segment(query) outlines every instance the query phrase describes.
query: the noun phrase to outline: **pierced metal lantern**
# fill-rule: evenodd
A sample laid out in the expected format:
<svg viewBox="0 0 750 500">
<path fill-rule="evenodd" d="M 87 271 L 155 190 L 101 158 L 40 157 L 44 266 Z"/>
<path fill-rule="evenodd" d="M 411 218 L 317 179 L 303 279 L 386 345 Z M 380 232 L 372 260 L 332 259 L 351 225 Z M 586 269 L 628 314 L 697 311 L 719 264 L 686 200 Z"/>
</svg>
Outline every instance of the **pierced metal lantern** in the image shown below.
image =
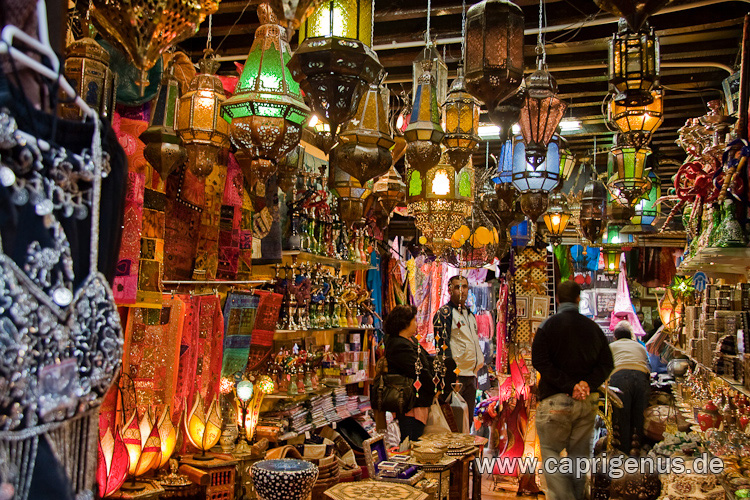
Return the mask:
<svg viewBox="0 0 750 500">
<path fill-rule="evenodd" d="M 541 164 L 535 166 L 529 162 L 526 152 L 526 147 L 521 136 L 516 136 L 513 152 L 513 167 L 512 180 L 513 184 L 519 192 L 541 192 L 546 193 L 558 186 L 560 179 L 560 163 L 559 136 L 555 135 L 549 143 L 544 160 Z"/>
<path fill-rule="evenodd" d="M 548 204 L 548 195 L 546 192 L 534 191 L 521 193 L 519 201 L 521 210 L 528 218 L 530 225 L 530 229 L 529 240 L 531 245 L 535 244 L 539 216 L 540 216 L 547 210 Z"/>
<path fill-rule="evenodd" d="M 561 175 L 563 180 L 568 180 L 570 177 L 577 163 L 576 157 L 574 156 L 572 152 L 567 146 L 567 141 L 561 136 L 561 144 L 563 147 L 560 153 L 560 165 Z"/>
<path fill-rule="evenodd" d="M 392 137 L 388 120 L 388 90 L 383 86 L 371 84 L 368 91 L 360 101 L 359 107 L 353 119 L 343 125 L 342 130 L 339 135 L 339 144 L 331 150 L 332 156 L 331 160 L 339 168 L 351 175 L 362 183 L 366 182 L 387 172 L 392 163 L 392 155 L 390 149 L 395 143 Z"/>
<path fill-rule="evenodd" d="M 220 107 L 226 99 L 222 83 L 218 76 L 214 74 L 220 63 L 205 57 L 200 63 L 200 73 L 195 76 L 191 83 L 188 91 L 180 98 L 177 119 L 177 131 L 182 139 L 188 154 L 188 169 L 199 178 L 204 178 L 210 174 L 217 161 L 220 150 L 229 146 L 229 124 L 220 117 Z"/>
<path fill-rule="evenodd" d="M 647 195 L 638 201 L 635 207 L 634 214 L 629 223 L 621 229 L 621 233 L 627 234 L 638 233 L 651 233 L 656 231 L 656 227 L 653 224 L 661 212 L 660 207 L 656 202 L 661 196 L 661 180 L 653 171 L 649 171 L 648 177 L 651 182 L 651 187 Z"/>
<path fill-rule="evenodd" d="M 278 186 L 282 191 L 287 192 L 291 190 L 296 183 L 297 178 L 297 174 L 300 170 L 304 162 L 305 148 L 299 144 L 283 158 L 279 162 L 277 168 L 277 178 Z"/>
<path fill-rule="evenodd" d="M 159 175 L 162 180 L 166 180 L 169 173 L 187 159 L 187 153 L 175 128 L 177 119 L 179 104 L 179 83 L 173 74 L 173 68 L 171 65 L 164 74 L 156 100 L 151 110 L 149 126 L 139 137 L 144 144 L 144 157 Z"/>
<path fill-rule="evenodd" d="M 557 190 L 549 194 L 549 207 L 543 218 L 550 235 L 550 242 L 558 246 L 562 241 L 562 236 L 571 218 L 572 214 L 568 208 L 567 197 L 560 191 Z"/>
<path fill-rule="evenodd" d="M 306 20 L 324 0 L 269 0 L 270 5 L 277 17 L 284 20 L 287 26 L 293 29 L 299 28 L 300 24 Z"/>
<path fill-rule="evenodd" d="M 492 122 L 500 128 L 499 135 L 500 140 L 504 142 L 511 138 L 512 126 L 518 122 L 523 104 L 525 100 L 525 89 L 520 88 L 512 95 L 504 100 L 489 111 L 489 115 Z"/>
<path fill-rule="evenodd" d="M 609 102 L 608 119 L 620 130 L 619 138 L 627 144 L 639 148 L 647 147 L 653 133 L 663 123 L 663 97 L 661 89 L 651 92 L 653 99 L 652 103 L 639 106 L 626 106 L 613 100 Z"/>
<path fill-rule="evenodd" d="M 103 116 L 109 117 L 114 110 L 116 98 L 117 77 L 109 68 L 110 54 L 92 38 L 82 38 L 68 45 L 64 68 L 65 76 L 73 88 L 84 100 L 89 106 Z M 74 102 L 61 102 L 59 106 L 61 117 L 72 120 L 82 118 L 83 112 Z"/>
<path fill-rule="evenodd" d="M 218 10 L 218 2 L 204 2 L 197 0 L 135 0 L 127 1 L 105 0 L 92 0 L 88 2 L 79 1 L 83 6 L 81 13 L 87 10 L 91 20 L 99 33 L 109 42 L 127 54 L 141 73 L 141 79 L 138 83 L 142 93 L 148 84 L 147 71 L 151 69 L 167 49 L 194 35 L 203 19 Z"/>
<path fill-rule="evenodd" d="M 609 42 L 609 82 L 617 92 L 613 99 L 624 106 L 642 106 L 653 102 L 652 89 L 658 84 L 660 68 L 659 42 L 652 27 L 636 32 L 629 31 L 621 18 L 618 31 Z"/>
<path fill-rule="evenodd" d="M 423 50 L 412 64 L 413 75 L 412 88 L 417 89 L 419 78 L 422 74 L 424 70 L 424 62 L 426 61 L 429 66 L 428 70 L 434 77 L 436 88 L 438 105 L 442 107 L 446 100 L 448 92 L 448 69 L 446 64 L 432 41 L 428 40 Z"/>
<path fill-rule="evenodd" d="M 294 79 L 300 84 L 314 113 L 330 125 L 331 134 L 323 149 L 327 152 L 332 148 L 340 125 L 349 120 L 354 116 L 361 98 L 368 89 L 369 85 L 377 80 L 383 69 L 375 53 L 370 47 L 372 43 L 372 0 L 327 0 L 320 5 L 299 28 L 300 45 L 288 61 L 288 66 Z"/>
<path fill-rule="evenodd" d="M 285 64 L 291 53 L 284 30 L 277 21 L 268 4 L 262 4 L 257 8 L 261 25 L 257 30 L 243 70 L 233 96 L 226 100 L 221 107 L 222 116 L 230 125 L 230 139 L 234 145 L 253 160 L 262 174 L 275 171 L 276 162 L 285 156 L 299 143 L 303 126 L 310 112 L 302 97 L 299 86 L 292 78 Z"/>
<path fill-rule="evenodd" d="M 457 260 L 460 268 L 476 268 L 481 267 L 493 261 L 500 238 L 497 229 L 490 219 L 485 214 L 477 202 L 473 207 L 469 216 L 465 218 L 463 224 L 456 230 L 451 239 L 451 245 L 456 254 Z"/>
<path fill-rule="evenodd" d="M 525 153 L 529 164 L 535 168 L 545 161 L 547 148 L 567 108 L 567 103 L 557 98 L 557 83 L 550 73 L 543 68 L 540 61 L 538 69 L 526 79 L 526 89 L 524 102 L 519 119 L 519 123 L 524 142 L 526 146 Z"/>
<path fill-rule="evenodd" d="M 581 206 L 579 220 L 580 225 L 579 229 L 582 236 L 593 244 L 597 240 L 599 239 L 605 226 L 607 217 L 607 189 L 602 181 L 594 180 L 590 180 L 584 187 L 581 200 Z"/>
<path fill-rule="evenodd" d="M 454 80 L 449 91 L 443 107 L 446 132 L 443 141 L 449 161 L 457 170 L 463 167 L 476 149 L 479 141 L 478 133 L 480 105 L 473 96 L 466 91 L 462 69 L 459 67 L 458 77 Z"/>
<path fill-rule="evenodd" d="M 651 182 L 645 171 L 646 158 L 651 153 L 651 149 L 643 148 L 639 149 L 631 146 L 616 146 L 611 149 L 612 156 L 616 172 L 608 184 L 609 191 L 615 200 L 622 205 L 633 207 L 638 201 L 651 187 Z"/>
<path fill-rule="evenodd" d="M 350 175 L 331 163 L 329 167 L 328 187 L 332 194 L 338 198 L 338 204 L 339 214 L 342 220 L 350 226 L 362 220 L 364 207 L 364 200 L 372 193 L 373 183 L 371 180 L 363 184 Z"/>
<path fill-rule="evenodd" d="M 406 185 L 403 181 L 401 176 L 392 164 L 387 173 L 375 180 L 373 187 L 373 193 L 376 197 L 382 207 L 384 212 L 390 216 L 397 205 L 405 200 L 406 194 Z"/>
<path fill-rule="evenodd" d="M 407 143 L 406 150 L 406 159 L 411 167 L 424 174 L 441 161 L 442 151 L 441 143 L 445 135 L 440 122 L 440 112 L 437 101 L 435 84 L 433 75 L 429 71 L 429 64 L 425 61 L 423 65 L 423 72 L 416 90 L 409 123 L 404 131 L 404 137 Z"/>
<path fill-rule="evenodd" d="M 524 17 L 521 8 L 512 2 L 504 0 L 485 0 L 468 8 L 466 19 L 465 44 L 466 86 L 470 93 L 482 101 L 490 112 L 491 117 L 496 107 L 516 90 L 522 82 L 524 66 L 523 50 L 524 40 Z"/>
</svg>

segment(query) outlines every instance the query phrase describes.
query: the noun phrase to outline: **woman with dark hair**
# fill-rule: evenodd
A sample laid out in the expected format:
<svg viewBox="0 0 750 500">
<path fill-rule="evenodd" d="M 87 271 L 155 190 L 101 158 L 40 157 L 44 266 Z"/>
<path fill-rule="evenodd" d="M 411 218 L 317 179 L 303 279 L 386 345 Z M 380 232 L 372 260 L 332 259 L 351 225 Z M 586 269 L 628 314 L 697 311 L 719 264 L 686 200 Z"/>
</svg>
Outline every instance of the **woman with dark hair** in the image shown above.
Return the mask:
<svg viewBox="0 0 750 500">
<path fill-rule="evenodd" d="M 419 344 L 415 337 L 417 328 L 416 321 L 416 308 L 408 305 L 398 305 L 387 316 L 384 323 L 385 339 L 385 351 L 388 373 L 401 375 L 415 380 L 419 378 L 420 385 L 414 408 L 404 414 L 396 414 L 398 422 L 402 441 L 409 436 L 411 443 L 421 437 L 426 424 L 429 410 L 435 395 L 435 386 L 433 382 L 433 366 L 432 359 Z M 416 364 L 418 357 L 421 364 L 421 369 L 417 375 Z"/>
</svg>

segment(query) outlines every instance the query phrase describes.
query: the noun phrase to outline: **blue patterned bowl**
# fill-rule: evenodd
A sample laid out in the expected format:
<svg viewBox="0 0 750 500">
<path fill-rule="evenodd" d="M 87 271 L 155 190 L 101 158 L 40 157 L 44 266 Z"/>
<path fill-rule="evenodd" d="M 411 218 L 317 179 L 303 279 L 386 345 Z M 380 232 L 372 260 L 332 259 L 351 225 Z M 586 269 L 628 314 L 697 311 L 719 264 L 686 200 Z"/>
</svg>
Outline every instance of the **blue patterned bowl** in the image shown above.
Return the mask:
<svg viewBox="0 0 750 500">
<path fill-rule="evenodd" d="M 304 500 L 310 494 L 318 476 L 318 467 L 307 461 L 295 459 L 273 459 L 258 462 L 252 465 L 251 474 L 254 486 L 260 500 Z"/>
</svg>

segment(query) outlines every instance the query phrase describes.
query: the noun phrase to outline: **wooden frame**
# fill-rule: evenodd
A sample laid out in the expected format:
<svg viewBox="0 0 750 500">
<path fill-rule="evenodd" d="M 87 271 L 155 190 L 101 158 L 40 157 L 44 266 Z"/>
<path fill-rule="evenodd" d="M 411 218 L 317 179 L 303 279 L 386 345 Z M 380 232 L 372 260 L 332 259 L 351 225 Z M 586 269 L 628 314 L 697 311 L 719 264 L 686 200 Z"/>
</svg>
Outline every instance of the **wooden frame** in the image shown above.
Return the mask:
<svg viewBox="0 0 750 500">
<path fill-rule="evenodd" d="M 529 303 L 529 296 L 516 296 L 516 315 L 517 319 L 529 319 L 529 309 L 528 311 Z"/>
<path fill-rule="evenodd" d="M 364 441 L 363 446 L 364 456 L 370 478 L 374 480 L 377 476 L 378 468 L 377 464 L 388 459 L 385 441 L 385 437 L 380 434 L 376 434 L 375 436 Z M 377 463 L 373 457 L 373 453 L 377 453 L 378 458 Z"/>
<path fill-rule="evenodd" d="M 549 314 L 549 297 L 545 296 L 534 296 L 532 299 L 532 303 L 530 313 L 530 318 L 533 320 L 543 320 L 547 318 Z"/>
</svg>

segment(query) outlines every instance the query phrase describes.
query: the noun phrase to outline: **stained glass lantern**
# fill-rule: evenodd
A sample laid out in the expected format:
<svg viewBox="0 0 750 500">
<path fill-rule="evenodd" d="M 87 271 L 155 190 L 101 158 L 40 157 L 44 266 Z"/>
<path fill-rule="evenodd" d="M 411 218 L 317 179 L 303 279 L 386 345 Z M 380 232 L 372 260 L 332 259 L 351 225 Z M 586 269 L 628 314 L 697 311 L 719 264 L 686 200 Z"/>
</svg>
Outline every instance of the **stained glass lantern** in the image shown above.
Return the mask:
<svg viewBox="0 0 750 500">
<path fill-rule="evenodd" d="M 298 173 L 302 167 L 304 162 L 305 148 L 299 144 L 289 153 L 279 161 L 277 169 L 278 173 L 277 177 L 278 181 L 278 187 L 284 192 L 288 192 L 293 188 L 296 183 Z"/>
<path fill-rule="evenodd" d="M 560 180 L 560 165 L 559 136 L 555 135 L 549 143 L 544 161 L 537 165 L 530 163 L 526 154 L 526 147 L 521 136 L 517 136 L 514 144 L 512 181 L 517 190 L 522 193 L 529 192 L 540 192 L 547 193 L 556 187 Z"/>
<path fill-rule="evenodd" d="M 217 161 L 220 150 L 229 146 L 229 124 L 220 117 L 220 107 L 226 99 L 222 83 L 219 77 L 214 74 L 220 63 L 205 56 L 200 63 L 200 72 L 194 78 L 190 84 L 190 88 L 180 99 L 177 117 L 177 131 L 182 139 L 188 154 L 188 169 L 199 178 L 204 178 L 210 174 Z"/>
<path fill-rule="evenodd" d="M 607 189 L 602 181 L 594 180 L 590 180 L 584 187 L 581 200 L 581 206 L 579 220 L 580 225 L 579 229 L 582 236 L 593 244 L 601 235 L 604 229 L 607 217 Z"/>
<path fill-rule="evenodd" d="M 203 19 L 218 9 L 218 2 L 204 2 L 197 0 L 137 0 L 128 1 L 92 0 L 88 2 L 79 1 L 85 8 L 79 9 L 82 13 L 88 11 L 88 15 L 98 32 L 109 42 L 127 54 L 141 73 L 141 78 L 138 83 L 142 93 L 148 84 L 147 71 L 152 68 L 167 49 L 194 35 Z"/>
<path fill-rule="evenodd" d="M 661 90 L 656 90 L 651 92 L 653 99 L 652 103 L 639 106 L 626 106 L 613 100 L 609 104 L 608 120 L 615 125 L 620 132 L 619 137 L 627 144 L 639 148 L 647 147 L 653 133 L 663 123 L 663 96 Z"/>
<path fill-rule="evenodd" d="M 179 102 L 179 83 L 173 74 L 173 68 L 171 65 L 164 74 L 156 100 L 152 107 L 149 126 L 139 137 L 145 145 L 143 154 L 145 158 L 159 175 L 164 181 L 172 170 L 183 163 L 187 157 L 187 153 L 175 128 L 177 121 Z"/>
<path fill-rule="evenodd" d="M 497 161 L 497 169 L 495 174 L 490 178 L 496 185 L 509 184 L 512 182 L 513 163 L 513 139 L 509 139 L 503 143 L 501 147 L 500 154 Z"/>
<path fill-rule="evenodd" d="M 492 122 L 500 128 L 499 135 L 501 142 L 504 142 L 511 138 L 512 126 L 518 122 L 523 104 L 525 100 L 525 88 L 520 88 L 512 95 L 504 100 L 489 111 L 489 115 Z"/>
<path fill-rule="evenodd" d="M 373 192 L 380 204 L 386 214 L 390 215 L 399 203 L 404 202 L 406 195 L 406 185 L 403 181 L 401 176 L 393 165 L 392 165 L 387 173 L 375 180 L 373 187 Z"/>
<path fill-rule="evenodd" d="M 447 66 L 432 40 L 428 40 L 423 50 L 417 58 L 413 61 L 412 65 L 413 75 L 412 88 L 416 89 L 418 85 L 418 81 L 424 70 L 424 62 L 426 61 L 429 69 L 428 70 L 433 76 L 435 82 L 438 105 L 443 107 L 449 91 L 448 86 L 448 71 Z"/>
<path fill-rule="evenodd" d="M 368 91 L 361 99 L 358 110 L 353 119 L 344 124 L 339 135 L 339 143 L 332 151 L 331 161 L 339 168 L 351 175 L 362 184 L 387 172 L 392 163 L 392 155 L 390 149 L 395 143 L 392 137 L 388 120 L 388 91 L 385 87 L 371 84 Z"/>
<path fill-rule="evenodd" d="M 658 176 L 651 170 L 648 175 L 651 182 L 651 187 L 646 197 L 639 200 L 636 204 L 633 217 L 630 220 L 629 224 L 621 229 L 621 233 L 648 233 L 655 232 L 656 228 L 653 224 L 661 212 L 660 207 L 656 202 L 661 196 L 661 182 Z"/>
<path fill-rule="evenodd" d="M 478 268 L 491 263 L 495 256 L 497 246 L 499 242 L 499 235 L 496 227 L 483 212 L 479 204 L 474 204 L 470 214 L 452 236 L 451 245 L 455 252 L 460 268 Z"/>
<path fill-rule="evenodd" d="M 602 238 L 602 242 L 605 246 L 610 245 L 614 245 L 621 249 L 629 247 L 634 244 L 634 236 L 631 234 L 625 233 L 621 230 L 625 227 L 622 223 L 610 221 L 607 225 L 606 230 Z"/>
<path fill-rule="evenodd" d="M 651 182 L 645 172 L 646 157 L 651 153 L 650 149 L 643 148 L 639 149 L 631 146 L 615 146 L 611 151 L 616 172 L 608 184 L 609 191 L 617 202 L 623 205 L 633 207 L 638 201 L 651 187 Z"/>
<path fill-rule="evenodd" d="M 535 244 L 539 216 L 540 216 L 544 213 L 548 206 L 548 196 L 547 192 L 533 191 L 521 193 L 519 202 L 521 210 L 528 218 L 530 225 L 530 229 L 529 240 L 531 245 Z"/>
<path fill-rule="evenodd" d="M 300 27 L 299 34 L 300 44 L 288 63 L 292 76 L 301 86 L 313 111 L 330 125 L 331 134 L 323 149 L 328 153 L 333 145 L 340 125 L 354 117 L 361 98 L 367 91 L 369 85 L 377 80 L 383 69 L 375 53 L 370 47 L 372 43 L 373 0 L 327 0 L 316 9 Z"/>
<path fill-rule="evenodd" d="M 453 81 L 444 104 L 445 132 L 443 143 L 450 163 L 459 170 L 471 157 L 477 146 L 479 141 L 478 133 L 480 105 L 473 96 L 466 91 L 462 69 L 459 67 L 458 77 Z"/>
<path fill-rule="evenodd" d="M 465 65 L 466 85 L 469 92 L 484 103 L 492 116 L 496 107 L 519 87 L 523 78 L 524 62 L 523 54 L 524 38 L 524 17 L 521 8 L 512 2 L 504 0 L 485 0 L 470 7 L 466 14 L 465 49 Z"/>
<path fill-rule="evenodd" d="M 658 83 L 659 75 L 659 42 L 652 28 L 647 28 L 636 33 L 628 30 L 625 21 L 621 19 L 618 31 L 609 42 L 609 83 L 617 90 L 613 100 L 626 106 L 641 106 L 649 104 L 653 101 L 652 90 Z"/>
<path fill-rule="evenodd" d="M 563 180 L 568 180 L 571 176 L 572 173 L 577 163 L 576 158 L 571 151 L 567 146 L 567 141 L 561 136 L 561 143 L 563 147 L 560 153 L 560 165 L 561 175 Z"/>
<path fill-rule="evenodd" d="M 271 7 L 278 18 L 284 20 L 287 26 L 293 29 L 297 29 L 315 10 L 324 0 L 270 0 L 269 2 Z"/>
<path fill-rule="evenodd" d="M 550 235 L 550 242 L 558 246 L 562 241 L 562 236 L 569 223 L 572 214 L 568 208 L 567 199 L 565 195 L 560 191 L 556 190 L 549 195 L 549 207 L 543 218 Z"/>
<path fill-rule="evenodd" d="M 268 4 L 262 4 L 257 8 L 261 26 L 256 30 L 254 39 L 233 96 L 226 100 L 221 107 L 222 116 L 230 125 L 230 138 L 235 147 L 241 150 L 255 162 L 261 171 L 275 171 L 275 164 L 290 152 L 299 143 L 303 126 L 310 111 L 304 102 L 298 85 L 292 78 L 286 65 L 291 53 L 284 29 L 279 25 Z"/>
<path fill-rule="evenodd" d="M 441 160 L 442 150 L 441 144 L 444 134 L 440 121 L 440 111 L 438 107 L 434 77 L 429 71 L 428 63 L 424 62 L 423 73 L 417 86 L 409 122 L 404 132 L 404 137 L 407 143 L 405 156 L 410 166 L 424 174 Z"/>
<path fill-rule="evenodd" d="M 68 45 L 64 68 L 65 76 L 77 94 L 81 96 L 89 106 L 103 116 L 110 117 L 114 110 L 116 90 L 116 75 L 109 69 L 110 54 L 92 38 L 82 38 Z M 66 119 L 75 120 L 83 118 L 83 110 L 73 102 L 61 102 L 59 107 L 61 116 Z"/>
<path fill-rule="evenodd" d="M 519 119 L 519 123 L 526 147 L 525 152 L 528 162 L 534 169 L 545 161 L 547 148 L 567 108 L 567 103 L 557 98 L 557 85 L 555 80 L 549 72 L 544 69 L 540 60 L 539 69 L 526 78 L 526 87 L 525 98 Z"/>
<path fill-rule="evenodd" d="M 602 252 L 604 263 L 603 273 L 611 280 L 616 279 L 620 272 L 620 262 L 622 253 L 622 249 L 618 246 L 614 247 L 606 247 L 602 248 Z"/>
<path fill-rule="evenodd" d="M 374 182 L 371 180 L 363 184 L 350 175 L 331 163 L 329 166 L 330 172 L 328 179 L 328 187 L 332 194 L 338 198 L 338 204 L 339 214 L 342 220 L 350 226 L 351 226 L 363 219 L 364 201 L 372 192 Z M 335 155 L 335 147 L 331 154 Z"/>
</svg>

